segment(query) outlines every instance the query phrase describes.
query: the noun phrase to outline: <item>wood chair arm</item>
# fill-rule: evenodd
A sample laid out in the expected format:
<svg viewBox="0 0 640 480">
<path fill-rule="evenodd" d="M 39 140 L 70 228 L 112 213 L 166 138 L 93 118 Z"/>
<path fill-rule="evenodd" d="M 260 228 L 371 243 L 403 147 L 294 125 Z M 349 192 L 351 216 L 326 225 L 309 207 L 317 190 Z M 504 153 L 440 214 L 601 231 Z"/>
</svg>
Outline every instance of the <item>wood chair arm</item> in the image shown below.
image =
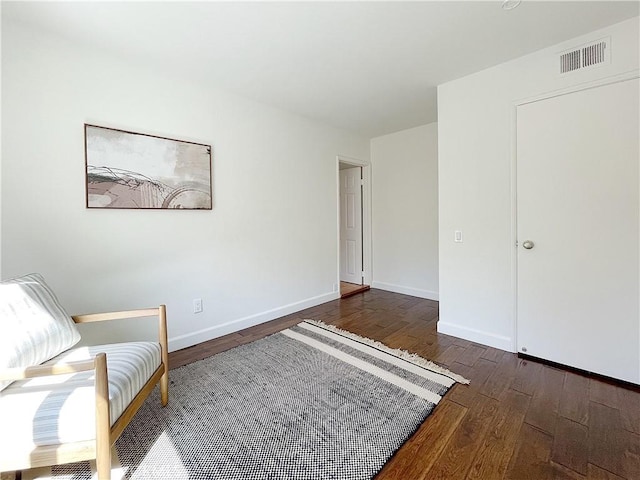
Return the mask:
<svg viewBox="0 0 640 480">
<path fill-rule="evenodd" d="M 76 315 L 71 317 L 75 323 L 88 323 L 102 321 L 143 317 L 159 316 L 161 307 L 111 312 Z"/>
<path fill-rule="evenodd" d="M 96 369 L 96 364 L 95 359 L 70 362 L 53 365 L 41 365 L 25 367 L 5 368 L 0 370 L 0 381 L 12 380 L 10 381 L 39 377 L 74 373 Z"/>
<path fill-rule="evenodd" d="M 71 317 L 75 323 L 88 323 L 113 320 L 157 316 L 158 318 L 158 336 L 161 347 L 161 356 L 164 369 L 164 373 L 161 380 L 161 401 L 163 406 L 167 404 L 168 400 L 168 367 L 169 363 L 168 354 L 168 335 L 166 317 L 166 306 L 163 304 L 156 308 L 152 308 L 112 312 L 90 314 L 76 315 Z"/>
</svg>

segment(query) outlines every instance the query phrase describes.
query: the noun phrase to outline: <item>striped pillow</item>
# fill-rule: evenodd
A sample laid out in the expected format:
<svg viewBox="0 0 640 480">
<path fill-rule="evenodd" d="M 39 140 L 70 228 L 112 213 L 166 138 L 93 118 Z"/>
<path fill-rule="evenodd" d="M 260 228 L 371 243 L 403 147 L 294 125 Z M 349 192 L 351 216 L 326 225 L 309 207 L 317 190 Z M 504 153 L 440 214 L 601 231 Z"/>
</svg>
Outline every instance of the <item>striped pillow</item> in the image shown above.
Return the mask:
<svg viewBox="0 0 640 480">
<path fill-rule="evenodd" d="M 0 368 L 23 367 L 40 364 L 70 348 L 80 340 L 80 335 L 72 319 L 63 309 L 55 295 L 39 274 L 32 274 L 0 282 Z M 0 391 L 12 382 L 0 382 Z"/>
</svg>

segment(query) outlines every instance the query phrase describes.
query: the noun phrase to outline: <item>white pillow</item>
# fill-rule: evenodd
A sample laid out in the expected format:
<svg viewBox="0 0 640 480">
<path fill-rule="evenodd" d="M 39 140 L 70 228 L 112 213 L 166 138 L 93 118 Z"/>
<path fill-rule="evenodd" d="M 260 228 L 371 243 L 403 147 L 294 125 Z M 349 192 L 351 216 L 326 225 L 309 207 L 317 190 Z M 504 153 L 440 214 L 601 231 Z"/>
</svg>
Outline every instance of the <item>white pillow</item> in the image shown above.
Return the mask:
<svg viewBox="0 0 640 480">
<path fill-rule="evenodd" d="M 80 340 L 80 335 L 72 319 L 63 309 L 55 295 L 38 273 L 28 275 L 0 282 L 0 368 L 25 367 L 42 363 L 70 348 Z M 0 382 L 0 391 L 9 385 L 10 381 Z"/>
</svg>

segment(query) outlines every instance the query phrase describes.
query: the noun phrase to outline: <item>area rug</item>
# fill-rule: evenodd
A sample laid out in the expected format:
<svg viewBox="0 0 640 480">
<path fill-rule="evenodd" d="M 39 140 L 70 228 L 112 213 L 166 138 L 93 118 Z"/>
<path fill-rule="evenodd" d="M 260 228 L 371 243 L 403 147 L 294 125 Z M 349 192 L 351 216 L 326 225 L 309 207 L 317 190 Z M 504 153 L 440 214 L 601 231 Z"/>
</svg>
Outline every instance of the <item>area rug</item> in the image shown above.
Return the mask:
<svg viewBox="0 0 640 480">
<path fill-rule="evenodd" d="M 469 383 L 465 379 L 416 355 L 388 348 L 382 344 L 310 319 L 283 331 L 171 371 L 169 405 L 161 409 L 157 391 L 150 397 L 116 443 L 117 465 L 112 478 L 151 479 L 271 479 L 348 480 L 371 479 L 432 412 L 442 397 L 455 382 Z M 53 468 L 53 478 L 78 480 L 91 477 L 89 461 Z"/>
</svg>

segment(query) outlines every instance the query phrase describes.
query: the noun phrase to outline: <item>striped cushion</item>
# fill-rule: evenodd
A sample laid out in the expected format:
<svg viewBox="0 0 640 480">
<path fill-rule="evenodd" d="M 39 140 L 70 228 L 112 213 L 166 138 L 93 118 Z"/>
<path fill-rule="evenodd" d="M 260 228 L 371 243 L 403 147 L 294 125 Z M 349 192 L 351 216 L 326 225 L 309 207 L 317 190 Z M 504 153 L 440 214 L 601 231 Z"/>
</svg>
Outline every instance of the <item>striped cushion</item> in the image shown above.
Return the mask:
<svg viewBox="0 0 640 480">
<path fill-rule="evenodd" d="M 63 309 L 55 295 L 47 285 L 40 274 L 31 274 L 5 281 L 0 283 L 0 354 L 0 368 L 21 367 L 36 365 L 48 360 L 75 345 L 80 339 L 80 335 L 72 319 Z M 11 382 L 0 382 L 0 390 L 6 388 Z"/>
<path fill-rule="evenodd" d="M 37 446 L 95 439 L 95 403 L 93 371 L 53 376 L 17 381 L 0 393 L 0 431 L 8 433 L 0 436 L 0 453 L 9 455 L 14 447 L 17 452 Z M 127 343 L 76 348 L 66 352 L 46 363 L 51 364 L 88 359 L 103 351 L 107 354 L 107 362 L 111 411 L 111 425 L 115 422 L 161 363 L 160 345 L 152 342 L 131 342 Z"/>
</svg>

